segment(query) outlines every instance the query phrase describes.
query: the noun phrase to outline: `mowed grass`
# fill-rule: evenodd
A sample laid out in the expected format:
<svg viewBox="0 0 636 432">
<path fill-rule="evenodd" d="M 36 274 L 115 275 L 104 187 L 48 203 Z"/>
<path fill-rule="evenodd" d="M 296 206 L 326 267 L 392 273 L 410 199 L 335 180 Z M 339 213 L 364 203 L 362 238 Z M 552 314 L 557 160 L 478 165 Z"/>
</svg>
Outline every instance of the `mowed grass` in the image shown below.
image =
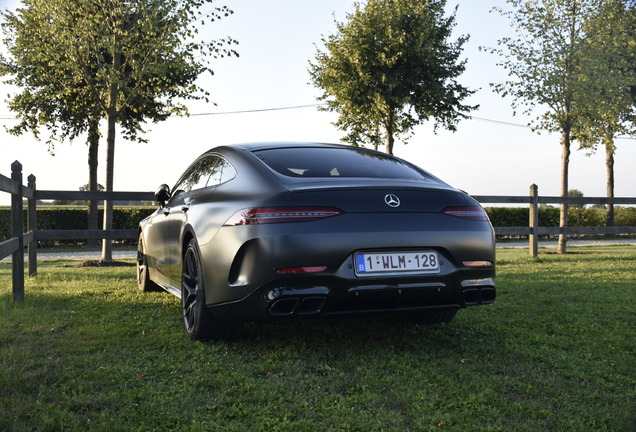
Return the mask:
<svg viewBox="0 0 636 432">
<path fill-rule="evenodd" d="M 636 248 L 627 246 L 569 248 L 575 253 L 564 256 L 542 254 L 538 260 L 527 258 L 527 250 L 504 249 L 498 251 L 498 299 L 493 305 L 464 309 L 447 325 L 425 326 L 389 318 L 373 318 L 271 325 L 248 324 L 246 337 L 234 344 L 190 342 L 183 333 L 178 299 L 164 293 L 138 293 L 132 267 L 98 268 L 67 267 L 73 262 L 41 262 L 37 278 L 27 278 L 26 302 L 14 305 L 11 298 L 10 264 L 0 264 L 0 431 L 488 431 L 635 431 L 636 423 Z"/>
</svg>

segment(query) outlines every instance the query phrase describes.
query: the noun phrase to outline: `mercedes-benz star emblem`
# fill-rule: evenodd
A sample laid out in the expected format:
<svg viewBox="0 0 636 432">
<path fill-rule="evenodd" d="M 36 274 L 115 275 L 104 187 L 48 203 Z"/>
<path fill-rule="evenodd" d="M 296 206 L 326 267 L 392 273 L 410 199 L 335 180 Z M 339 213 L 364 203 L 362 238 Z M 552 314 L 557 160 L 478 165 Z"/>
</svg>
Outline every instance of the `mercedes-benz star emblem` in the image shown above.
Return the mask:
<svg viewBox="0 0 636 432">
<path fill-rule="evenodd" d="M 386 204 L 391 207 L 397 207 L 400 205 L 400 201 L 398 197 L 396 195 L 392 194 L 387 194 L 384 199 Z"/>
</svg>

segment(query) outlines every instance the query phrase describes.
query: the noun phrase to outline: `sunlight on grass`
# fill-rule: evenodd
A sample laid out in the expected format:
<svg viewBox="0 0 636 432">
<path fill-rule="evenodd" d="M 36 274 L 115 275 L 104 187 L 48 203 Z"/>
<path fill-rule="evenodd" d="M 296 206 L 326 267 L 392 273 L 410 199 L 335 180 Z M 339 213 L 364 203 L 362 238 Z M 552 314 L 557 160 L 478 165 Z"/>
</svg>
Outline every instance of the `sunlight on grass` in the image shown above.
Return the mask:
<svg viewBox="0 0 636 432">
<path fill-rule="evenodd" d="M 498 249 L 498 299 L 493 305 L 462 310 L 449 325 L 424 326 L 389 318 L 371 318 L 272 325 L 248 324 L 246 337 L 234 344 L 190 342 L 183 332 L 178 299 L 166 293 L 138 293 L 132 267 L 98 268 L 74 268 L 67 261 L 40 262 L 38 277 L 26 278 L 25 303 L 14 304 L 11 299 L 10 264 L 0 264 L 0 430 L 15 431 L 105 430 L 166 431 L 506 431 L 632 431 L 635 425 L 636 391 L 636 248 L 625 246 L 571 248 L 574 253 L 563 256 L 542 253 L 538 259 L 527 258 L 527 249 Z"/>
</svg>

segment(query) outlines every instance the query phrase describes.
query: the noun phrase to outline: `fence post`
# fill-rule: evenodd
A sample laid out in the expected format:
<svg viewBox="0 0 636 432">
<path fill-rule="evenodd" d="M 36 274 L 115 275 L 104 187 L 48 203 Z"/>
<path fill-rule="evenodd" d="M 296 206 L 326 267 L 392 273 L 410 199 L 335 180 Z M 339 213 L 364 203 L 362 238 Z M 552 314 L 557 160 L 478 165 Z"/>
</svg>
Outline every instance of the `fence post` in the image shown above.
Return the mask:
<svg viewBox="0 0 636 432">
<path fill-rule="evenodd" d="M 36 177 L 32 174 L 27 177 L 28 182 L 28 186 L 33 192 L 32 198 L 28 199 L 28 205 L 27 209 L 28 219 L 28 229 L 32 234 L 32 239 L 28 246 L 28 262 L 29 276 L 35 276 L 37 273 L 37 204 L 35 191 L 36 189 Z"/>
<path fill-rule="evenodd" d="M 22 172 L 22 165 L 16 160 L 11 166 L 12 171 L 11 178 L 17 185 L 17 194 L 12 194 L 11 201 L 12 237 L 17 237 L 18 241 L 18 248 L 13 254 L 12 258 L 13 280 L 13 301 L 18 302 L 24 300 L 24 248 L 23 197 Z"/>
<path fill-rule="evenodd" d="M 536 258 L 538 255 L 538 228 L 539 224 L 538 201 L 538 187 L 535 183 L 530 186 L 530 197 L 529 220 L 529 226 L 531 229 L 531 233 L 529 236 L 529 252 L 531 257 Z"/>
</svg>

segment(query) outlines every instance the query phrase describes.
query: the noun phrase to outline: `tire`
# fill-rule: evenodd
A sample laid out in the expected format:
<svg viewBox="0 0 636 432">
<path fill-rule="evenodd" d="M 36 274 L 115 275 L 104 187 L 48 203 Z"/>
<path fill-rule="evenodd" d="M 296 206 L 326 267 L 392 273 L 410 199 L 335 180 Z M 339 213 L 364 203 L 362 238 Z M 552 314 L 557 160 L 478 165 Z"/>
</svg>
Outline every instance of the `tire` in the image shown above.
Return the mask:
<svg viewBox="0 0 636 432">
<path fill-rule="evenodd" d="M 160 291 L 161 289 L 157 284 L 150 280 L 148 270 L 148 266 L 147 257 L 145 253 L 145 246 L 142 234 L 140 233 L 138 240 L 137 261 L 136 265 L 137 273 L 137 281 L 138 289 L 143 292 Z"/>
<path fill-rule="evenodd" d="M 200 257 L 196 241 L 192 239 L 184 252 L 181 289 L 182 309 L 185 331 L 192 340 L 204 341 L 208 340 L 221 341 L 232 341 L 237 340 L 242 324 L 220 319 L 207 309 L 205 297 L 205 288 Z"/>
</svg>

